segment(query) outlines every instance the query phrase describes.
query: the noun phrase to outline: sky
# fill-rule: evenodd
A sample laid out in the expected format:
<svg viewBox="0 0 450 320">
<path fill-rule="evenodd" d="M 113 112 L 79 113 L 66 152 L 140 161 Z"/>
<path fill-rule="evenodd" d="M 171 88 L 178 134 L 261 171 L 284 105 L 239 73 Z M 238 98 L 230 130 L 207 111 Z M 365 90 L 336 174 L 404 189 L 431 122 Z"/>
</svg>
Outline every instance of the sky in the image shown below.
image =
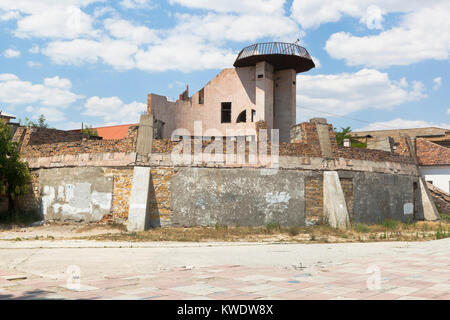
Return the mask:
<svg viewBox="0 0 450 320">
<path fill-rule="evenodd" d="M 272 41 L 295 42 L 306 48 L 316 63 L 316 68 L 297 76 L 297 123 L 316 117 L 324 117 L 337 128 L 350 126 L 354 130 L 369 130 L 437 126 L 450 129 L 450 1 L 444 0 L 233 0 L 0 0 L 0 109 L 21 119 L 38 119 L 42 113 L 52 127 L 65 130 L 81 128 L 81 123 L 96 126 L 137 123 L 140 115 L 146 111 L 147 93 L 155 93 L 176 99 L 188 83 L 191 94 L 199 90 L 224 68 L 231 67 L 241 49 L 254 43 Z"/>
</svg>

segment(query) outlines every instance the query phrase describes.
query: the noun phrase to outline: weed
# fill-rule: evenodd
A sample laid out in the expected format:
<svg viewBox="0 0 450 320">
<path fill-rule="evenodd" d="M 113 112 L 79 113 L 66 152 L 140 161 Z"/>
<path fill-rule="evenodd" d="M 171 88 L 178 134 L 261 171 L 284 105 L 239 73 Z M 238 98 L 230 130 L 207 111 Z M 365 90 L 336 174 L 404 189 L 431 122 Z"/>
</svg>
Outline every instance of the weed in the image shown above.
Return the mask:
<svg viewBox="0 0 450 320">
<path fill-rule="evenodd" d="M 278 231 L 280 231 L 281 228 L 279 223 L 273 222 L 275 223 L 270 223 L 266 224 L 266 230 L 268 233 L 272 233 L 277 230 Z"/>
<path fill-rule="evenodd" d="M 358 223 L 354 223 L 352 229 L 359 233 L 366 233 L 370 232 L 370 229 L 368 225 Z"/>
<path fill-rule="evenodd" d="M 442 221 L 447 222 L 445 223 L 450 223 L 450 214 L 442 213 L 440 213 L 440 214 Z"/>
<path fill-rule="evenodd" d="M 292 226 L 294 227 L 289 227 L 288 230 L 288 234 L 292 236 L 297 236 L 300 232 L 300 227 L 296 226 Z"/>
<path fill-rule="evenodd" d="M 397 230 L 399 227 L 401 223 L 400 221 L 392 219 L 385 219 L 383 223 L 383 226 L 388 230 Z"/>
</svg>

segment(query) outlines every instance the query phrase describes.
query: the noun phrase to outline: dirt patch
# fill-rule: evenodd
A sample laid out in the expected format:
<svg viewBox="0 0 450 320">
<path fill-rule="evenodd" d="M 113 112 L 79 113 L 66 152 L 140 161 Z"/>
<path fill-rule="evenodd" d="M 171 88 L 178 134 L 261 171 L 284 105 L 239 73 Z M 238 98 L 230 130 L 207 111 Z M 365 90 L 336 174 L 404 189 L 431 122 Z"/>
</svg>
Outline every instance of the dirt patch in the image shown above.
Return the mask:
<svg viewBox="0 0 450 320">
<path fill-rule="evenodd" d="M 88 225 L 74 224 L 53 224 L 46 223 L 45 225 L 32 227 L 10 226 L 4 226 L 0 227 L 0 240 L 56 240 L 73 239 L 79 237 L 90 237 L 105 234 L 114 234 L 124 232 L 126 229 L 124 225 L 108 224 L 101 225 L 97 224 Z"/>
</svg>

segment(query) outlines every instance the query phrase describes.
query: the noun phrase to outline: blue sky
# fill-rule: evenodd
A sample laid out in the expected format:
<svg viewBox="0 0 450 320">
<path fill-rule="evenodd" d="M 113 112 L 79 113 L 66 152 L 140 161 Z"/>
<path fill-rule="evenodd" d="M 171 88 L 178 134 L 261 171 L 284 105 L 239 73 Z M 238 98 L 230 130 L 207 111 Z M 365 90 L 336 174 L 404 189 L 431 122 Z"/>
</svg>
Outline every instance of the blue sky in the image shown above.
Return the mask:
<svg viewBox="0 0 450 320">
<path fill-rule="evenodd" d="M 231 67 L 241 48 L 256 42 L 273 41 L 294 42 L 297 38 L 316 60 L 317 68 L 297 76 L 297 123 L 318 116 L 328 118 L 337 128 L 350 126 L 354 129 L 383 129 L 432 126 L 450 127 L 450 62 L 450 2 L 446 0 L 423 1 L 419 0 L 290 0 L 167 0 L 0 0 L 0 110 L 22 117 L 37 119 L 43 113 L 52 127 L 63 129 L 79 128 L 82 122 L 95 126 L 137 122 L 140 114 L 146 110 L 147 94 L 151 92 L 176 98 L 188 83 L 192 95 L 224 68 Z"/>
</svg>

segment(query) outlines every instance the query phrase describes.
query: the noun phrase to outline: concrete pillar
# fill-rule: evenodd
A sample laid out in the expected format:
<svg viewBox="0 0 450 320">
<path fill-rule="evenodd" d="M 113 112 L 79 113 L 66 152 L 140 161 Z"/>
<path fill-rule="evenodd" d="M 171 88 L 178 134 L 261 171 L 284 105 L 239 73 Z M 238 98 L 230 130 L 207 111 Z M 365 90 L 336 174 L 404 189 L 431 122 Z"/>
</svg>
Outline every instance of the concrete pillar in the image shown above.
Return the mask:
<svg viewBox="0 0 450 320">
<path fill-rule="evenodd" d="M 132 187 L 129 205 L 128 223 L 127 227 L 128 231 L 144 231 L 150 227 L 150 217 L 151 213 L 150 196 L 152 192 L 151 187 L 151 168 L 147 167 L 134 167 Z"/>
<path fill-rule="evenodd" d="M 336 171 L 324 171 L 323 192 L 324 220 L 332 227 L 337 228 L 350 228 L 350 221 L 346 203 L 343 191 L 340 182 L 338 174 Z"/>
<path fill-rule="evenodd" d="M 426 183 L 424 179 L 420 174 L 420 169 L 419 164 L 416 153 L 416 149 L 409 136 L 405 136 L 405 140 L 407 144 L 409 152 L 416 166 L 417 171 L 419 174 L 419 182 L 421 201 L 423 210 L 424 218 L 425 220 L 432 221 L 440 220 L 441 219 Z"/>
<path fill-rule="evenodd" d="M 275 129 L 279 129 L 280 142 L 290 142 L 290 128 L 296 124 L 296 71 L 293 69 L 287 69 L 275 72 L 274 77 L 275 88 L 274 89 L 274 109 L 273 116 L 274 120 L 273 127 Z"/>
<path fill-rule="evenodd" d="M 427 221 L 433 221 L 440 220 L 440 216 L 438 212 L 434 202 L 423 178 L 424 177 L 420 177 L 419 179 L 420 187 L 420 193 L 422 206 L 423 210 L 424 218 Z"/>
<path fill-rule="evenodd" d="M 321 152 L 322 157 L 327 158 L 332 158 L 333 155 L 332 146 L 330 138 L 329 125 L 327 124 L 327 120 L 323 118 L 314 118 L 309 121 L 316 124 L 316 128 L 318 135 Z"/>
<path fill-rule="evenodd" d="M 269 134 L 273 126 L 273 114 L 274 92 L 274 70 L 273 66 L 263 61 L 256 64 L 255 72 L 256 86 L 255 101 L 256 99 L 256 117 L 255 122 L 262 120 L 266 122 Z"/>
<path fill-rule="evenodd" d="M 153 131 L 153 114 L 146 114 L 141 116 L 139 124 L 137 140 L 137 147 L 136 152 L 141 155 L 146 155 L 152 153 Z"/>
</svg>

